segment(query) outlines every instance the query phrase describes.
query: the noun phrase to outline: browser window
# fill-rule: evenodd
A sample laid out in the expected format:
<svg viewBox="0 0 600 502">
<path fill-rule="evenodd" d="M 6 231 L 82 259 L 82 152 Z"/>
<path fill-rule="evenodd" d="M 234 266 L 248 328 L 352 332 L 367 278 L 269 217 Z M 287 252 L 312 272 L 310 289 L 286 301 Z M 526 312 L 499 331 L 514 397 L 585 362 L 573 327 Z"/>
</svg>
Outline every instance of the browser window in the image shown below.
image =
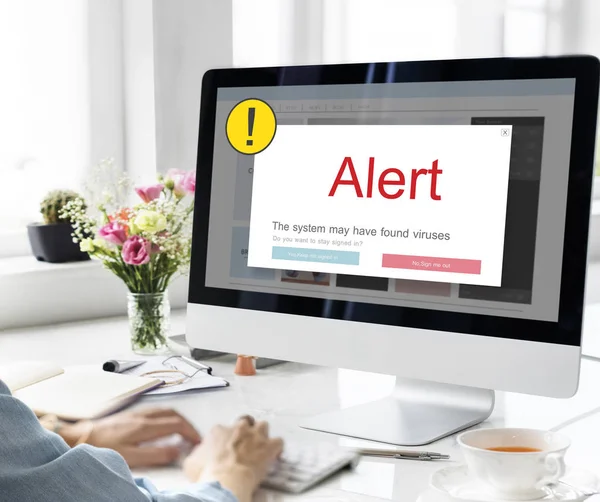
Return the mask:
<svg viewBox="0 0 600 502">
<path fill-rule="evenodd" d="M 206 286 L 220 288 L 533 319 L 557 321 L 575 81 L 571 79 L 232 88 L 218 89 Z M 270 147 L 255 155 L 241 155 L 229 145 L 225 132 L 226 117 L 238 102 L 249 97 L 265 100 L 277 115 L 277 133 Z"/>
</svg>

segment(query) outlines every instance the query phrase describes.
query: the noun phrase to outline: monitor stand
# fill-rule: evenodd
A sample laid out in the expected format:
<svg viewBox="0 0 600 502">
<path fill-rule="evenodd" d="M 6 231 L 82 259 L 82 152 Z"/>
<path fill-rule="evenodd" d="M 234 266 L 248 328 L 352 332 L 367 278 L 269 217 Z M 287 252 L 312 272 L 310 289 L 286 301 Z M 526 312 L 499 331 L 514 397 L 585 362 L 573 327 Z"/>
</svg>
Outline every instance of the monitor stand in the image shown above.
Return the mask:
<svg viewBox="0 0 600 502">
<path fill-rule="evenodd" d="M 307 420 L 299 425 L 303 428 L 345 436 L 402 446 L 418 446 L 427 444 L 480 423 L 487 419 L 493 411 L 495 400 L 495 391 L 418 380 L 402 379 L 398 378 L 394 392 L 387 398 L 317 416 Z"/>
</svg>

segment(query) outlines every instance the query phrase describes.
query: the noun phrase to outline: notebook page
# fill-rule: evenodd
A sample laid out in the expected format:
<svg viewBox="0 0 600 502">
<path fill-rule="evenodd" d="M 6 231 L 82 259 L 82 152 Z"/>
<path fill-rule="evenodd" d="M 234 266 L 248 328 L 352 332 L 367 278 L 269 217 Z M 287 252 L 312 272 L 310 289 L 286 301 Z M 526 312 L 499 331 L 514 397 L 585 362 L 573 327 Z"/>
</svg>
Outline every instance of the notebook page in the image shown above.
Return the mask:
<svg viewBox="0 0 600 502">
<path fill-rule="evenodd" d="M 38 414 L 53 414 L 68 420 L 73 420 L 93 418 L 115 410 L 128 399 L 159 384 L 161 380 L 105 372 L 96 368 L 84 367 L 67 368 L 63 374 L 53 378 L 23 389 L 15 393 L 15 397 L 20 399 Z"/>
<path fill-rule="evenodd" d="M 0 378 L 8 387 L 12 393 L 29 386 L 48 379 L 62 374 L 64 370 L 58 366 L 52 363 L 37 361 L 21 361 L 23 362 L 12 363 L 0 366 Z"/>
</svg>

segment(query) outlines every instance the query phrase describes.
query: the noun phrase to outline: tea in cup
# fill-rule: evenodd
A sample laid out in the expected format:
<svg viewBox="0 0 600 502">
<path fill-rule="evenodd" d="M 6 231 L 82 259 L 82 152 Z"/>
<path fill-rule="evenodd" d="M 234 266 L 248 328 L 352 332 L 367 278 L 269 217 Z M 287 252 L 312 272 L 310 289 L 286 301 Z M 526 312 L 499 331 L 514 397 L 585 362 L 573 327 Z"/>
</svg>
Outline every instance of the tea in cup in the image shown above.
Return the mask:
<svg viewBox="0 0 600 502">
<path fill-rule="evenodd" d="M 564 456 L 570 445 L 570 440 L 562 434 L 546 431 L 530 429 L 499 428 L 497 429 L 480 429 L 469 431 L 459 435 L 458 442 L 463 452 L 470 473 L 476 479 L 494 496 L 520 501 L 541 498 L 547 494 L 547 488 L 558 482 L 565 472 Z"/>
</svg>

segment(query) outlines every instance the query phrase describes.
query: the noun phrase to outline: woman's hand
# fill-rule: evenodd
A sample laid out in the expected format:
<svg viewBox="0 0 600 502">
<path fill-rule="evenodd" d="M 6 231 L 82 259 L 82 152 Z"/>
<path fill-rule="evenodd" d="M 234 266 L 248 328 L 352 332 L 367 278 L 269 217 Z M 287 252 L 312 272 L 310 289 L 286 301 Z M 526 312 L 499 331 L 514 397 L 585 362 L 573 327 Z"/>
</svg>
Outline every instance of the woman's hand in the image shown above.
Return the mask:
<svg viewBox="0 0 600 502">
<path fill-rule="evenodd" d="M 254 423 L 252 417 L 244 417 L 238 420 L 234 427 L 218 426 L 214 427 L 202 442 L 184 462 L 184 471 L 189 479 L 194 482 L 203 481 L 218 481 L 235 495 L 240 502 L 250 502 L 252 495 L 266 476 L 270 467 L 283 450 L 283 443 L 281 439 L 269 439 L 268 424 L 265 422 Z"/>
<path fill-rule="evenodd" d="M 111 416 L 99 419 L 93 421 L 94 427 L 86 442 L 94 446 L 113 449 L 122 455 L 131 468 L 169 465 L 180 456 L 180 449 L 175 446 L 155 446 L 143 444 L 176 434 L 181 435 L 183 439 L 194 445 L 199 444 L 201 439 L 199 434 L 191 424 L 183 417 L 172 409 L 148 409 L 144 410 L 118 413 Z M 71 444 L 75 443 L 81 435 L 80 431 L 84 429 L 84 423 L 76 423 L 66 427 L 59 433 Z"/>
</svg>

